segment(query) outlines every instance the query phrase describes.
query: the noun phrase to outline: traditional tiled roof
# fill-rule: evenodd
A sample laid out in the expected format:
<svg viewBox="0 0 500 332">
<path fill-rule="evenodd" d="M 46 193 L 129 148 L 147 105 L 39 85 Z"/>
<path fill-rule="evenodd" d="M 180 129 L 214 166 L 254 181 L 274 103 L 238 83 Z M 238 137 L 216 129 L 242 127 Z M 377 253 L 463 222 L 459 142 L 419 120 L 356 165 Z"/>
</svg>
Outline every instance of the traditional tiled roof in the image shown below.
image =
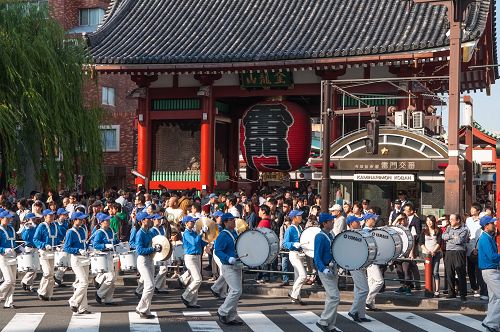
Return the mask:
<svg viewBox="0 0 500 332">
<path fill-rule="evenodd" d="M 449 28 L 446 7 L 416 4 L 408 0 L 120 0 L 114 0 L 104 22 L 97 32 L 88 36 L 92 54 L 96 64 L 171 64 L 194 63 L 229 63 L 240 62 L 332 58 L 350 56 L 377 55 L 404 52 L 416 52 L 444 48 L 450 44 L 447 35 Z M 464 42 L 477 40 L 483 33 L 493 0 L 480 0 L 472 5 L 465 19 Z"/>
</svg>

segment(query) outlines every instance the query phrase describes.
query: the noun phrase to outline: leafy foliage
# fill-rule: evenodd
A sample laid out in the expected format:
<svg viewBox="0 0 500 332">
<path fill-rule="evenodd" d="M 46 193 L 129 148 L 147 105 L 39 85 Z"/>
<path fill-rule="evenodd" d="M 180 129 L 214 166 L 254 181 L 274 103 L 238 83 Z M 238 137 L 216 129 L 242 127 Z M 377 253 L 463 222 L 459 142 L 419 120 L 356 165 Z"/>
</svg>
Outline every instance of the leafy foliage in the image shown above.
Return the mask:
<svg viewBox="0 0 500 332">
<path fill-rule="evenodd" d="M 56 188 L 61 177 L 64 185 L 72 185 L 75 174 L 84 174 L 86 187 L 94 188 L 102 184 L 102 146 L 99 125 L 101 110 L 97 108 L 85 109 L 82 91 L 85 83 L 96 84 L 84 77 L 83 65 L 91 62 L 82 42 L 66 39 L 65 32 L 57 22 L 50 18 L 46 9 L 35 9 L 21 5 L 14 6 L 0 5 L 0 145 L 3 167 L 10 182 L 22 183 L 28 157 L 32 159 L 39 180 L 51 187 Z M 11 177 L 15 169 L 17 174 L 15 180 Z"/>
</svg>

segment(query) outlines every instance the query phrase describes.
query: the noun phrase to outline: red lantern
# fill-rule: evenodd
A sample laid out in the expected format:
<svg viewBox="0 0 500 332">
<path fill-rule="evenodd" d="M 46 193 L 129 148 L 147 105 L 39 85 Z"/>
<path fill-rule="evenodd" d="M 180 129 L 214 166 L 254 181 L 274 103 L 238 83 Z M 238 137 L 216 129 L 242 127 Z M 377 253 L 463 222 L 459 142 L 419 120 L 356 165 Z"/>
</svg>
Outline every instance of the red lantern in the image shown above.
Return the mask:
<svg viewBox="0 0 500 332">
<path fill-rule="evenodd" d="M 274 172 L 278 171 L 285 172 L 296 170 L 305 165 L 310 154 L 311 142 L 311 124 L 309 115 L 302 107 L 292 102 L 283 101 L 281 102 L 268 102 L 256 104 L 248 109 L 242 117 L 240 129 L 240 147 L 243 157 L 250 168 L 263 172 Z"/>
</svg>

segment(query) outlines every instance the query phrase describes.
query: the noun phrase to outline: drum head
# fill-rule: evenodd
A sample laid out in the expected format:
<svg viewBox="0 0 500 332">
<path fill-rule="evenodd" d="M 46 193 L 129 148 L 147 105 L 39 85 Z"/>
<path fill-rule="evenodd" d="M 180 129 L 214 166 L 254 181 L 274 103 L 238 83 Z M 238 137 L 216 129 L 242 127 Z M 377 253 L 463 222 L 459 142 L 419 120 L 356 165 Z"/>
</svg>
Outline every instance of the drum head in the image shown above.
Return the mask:
<svg viewBox="0 0 500 332">
<path fill-rule="evenodd" d="M 313 258 L 314 256 L 314 242 L 315 236 L 322 230 L 318 227 L 309 227 L 302 232 L 300 238 L 300 243 L 302 250 L 306 256 Z"/>
<path fill-rule="evenodd" d="M 393 226 L 390 228 L 397 232 L 400 236 L 402 241 L 402 246 L 401 255 L 398 257 L 407 257 L 409 253 L 413 246 L 413 239 L 410 232 L 398 226 Z"/>
<path fill-rule="evenodd" d="M 396 249 L 396 245 L 394 240 L 391 234 L 387 230 L 383 229 L 373 229 L 371 233 L 375 241 L 377 248 L 377 255 L 373 263 L 382 265 L 386 264 L 393 259 Z"/>
<path fill-rule="evenodd" d="M 368 251 L 368 246 L 361 233 L 348 230 L 337 235 L 332 243 L 332 252 L 333 258 L 338 265 L 344 269 L 349 270 L 355 270 L 360 268 L 365 264 L 368 259 L 369 252 Z"/>
<path fill-rule="evenodd" d="M 256 230 L 248 230 L 240 235 L 237 240 L 236 245 L 236 252 L 242 263 L 250 267 L 258 267 L 264 264 L 268 258 L 270 253 L 270 246 L 266 236 L 262 233 Z"/>
</svg>

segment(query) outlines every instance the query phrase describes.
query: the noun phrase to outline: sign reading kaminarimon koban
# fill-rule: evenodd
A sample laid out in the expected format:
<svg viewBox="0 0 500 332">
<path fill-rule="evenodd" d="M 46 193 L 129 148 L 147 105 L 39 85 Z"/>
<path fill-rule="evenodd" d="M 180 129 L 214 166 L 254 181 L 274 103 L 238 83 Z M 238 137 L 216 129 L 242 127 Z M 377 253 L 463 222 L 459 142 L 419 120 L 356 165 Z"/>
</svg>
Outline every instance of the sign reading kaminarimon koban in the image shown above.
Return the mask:
<svg viewBox="0 0 500 332">
<path fill-rule="evenodd" d="M 243 157 L 250 168 L 264 172 L 282 171 L 286 172 L 298 169 L 306 163 L 310 153 L 311 139 L 311 128 L 310 117 L 302 107 L 292 102 L 282 101 L 284 102 L 269 102 L 257 104 L 246 111 L 242 118 L 240 130 L 240 146 Z"/>
</svg>

